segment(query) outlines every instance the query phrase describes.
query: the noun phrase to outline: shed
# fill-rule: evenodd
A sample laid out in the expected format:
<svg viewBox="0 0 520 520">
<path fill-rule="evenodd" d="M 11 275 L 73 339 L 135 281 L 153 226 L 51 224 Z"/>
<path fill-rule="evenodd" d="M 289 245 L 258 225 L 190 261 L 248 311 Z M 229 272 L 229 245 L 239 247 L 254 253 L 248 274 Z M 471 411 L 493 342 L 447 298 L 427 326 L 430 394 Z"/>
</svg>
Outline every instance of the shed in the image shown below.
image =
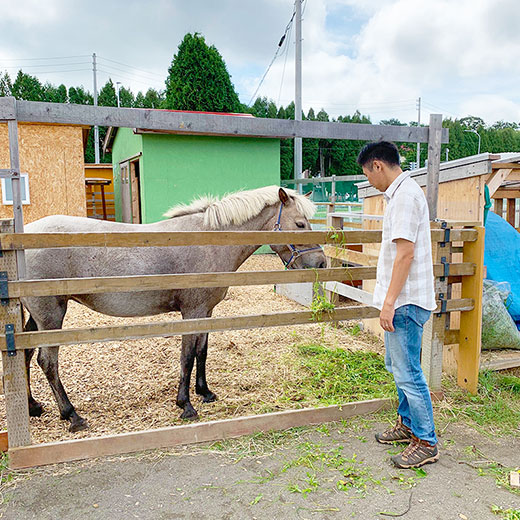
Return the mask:
<svg viewBox="0 0 520 520">
<path fill-rule="evenodd" d="M 85 169 L 85 182 L 87 205 L 87 216 L 92 218 L 110 220 L 115 221 L 115 216 L 113 178 L 113 171 L 111 163 L 96 164 L 94 163 L 86 163 L 84 167 Z"/>
<path fill-rule="evenodd" d="M 126 222 L 149 223 L 161 220 L 164 213 L 173 206 L 180 203 L 189 203 L 193 198 L 208 194 L 218 196 L 242 189 L 251 189 L 280 183 L 280 142 L 279 138 L 229 137 L 211 135 L 179 135 L 174 132 L 160 132 L 143 129 L 109 128 L 103 149 L 112 151 L 116 220 Z M 225 114 L 231 117 L 253 117 L 248 114 Z"/>
<path fill-rule="evenodd" d="M 84 177 L 84 148 L 90 127 L 71 125 L 24 123 L 18 123 L 20 165 L 24 220 L 27 223 L 52 214 L 63 214 L 75 216 L 86 216 L 86 203 Z M 1 193 L 0 218 L 12 218 L 12 188 L 10 179 L 2 178 L 0 185 Z M 5 169 L 10 168 L 8 128 L 7 123 L 1 123 L 0 128 L 0 168 Z"/>
</svg>

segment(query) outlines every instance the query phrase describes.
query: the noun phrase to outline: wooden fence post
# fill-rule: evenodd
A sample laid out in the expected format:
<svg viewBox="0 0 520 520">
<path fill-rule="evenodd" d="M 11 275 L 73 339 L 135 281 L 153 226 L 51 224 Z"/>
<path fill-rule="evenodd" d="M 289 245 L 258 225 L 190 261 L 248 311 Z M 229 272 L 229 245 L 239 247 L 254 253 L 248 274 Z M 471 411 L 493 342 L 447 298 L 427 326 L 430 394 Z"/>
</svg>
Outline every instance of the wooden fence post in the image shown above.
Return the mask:
<svg viewBox="0 0 520 520">
<path fill-rule="evenodd" d="M 463 251 L 463 262 L 473 262 L 476 266 L 475 275 L 462 277 L 462 298 L 471 298 L 475 301 L 473 310 L 461 312 L 458 363 L 457 375 L 458 385 L 473 394 L 477 393 L 481 346 L 482 307 L 484 243 L 485 231 L 484 227 L 477 227 L 477 240 L 473 242 L 464 242 Z"/>
<path fill-rule="evenodd" d="M 425 377 L 432 392 L 439 392 L 441 388 L 443 353 L 446 324 L 449 323 L 449 313 L 442 312 L 442 304 L 448 300 L 448 282 L 449 264 L 451 264 L 451 242 L 434 243 L 432 249 L 432 255 L 434 264 L 448 264 L 446 276 L 436 277 L 434 285 L 436 298 L 440 300 L 441 304 L 441 313 L 433 312 L 430 318 L 424 327 L 422 343 L 422 348 L 421 363 Z M 435 223 L 434 228 L 441 228 L 442 223 Z"/>
<path fill-rule="evenodd" d="M 31 441 L 29 425 L 28 390 L 25 360 L 25 351 L 11 352 L 2 351 L 3 379 L 7 420 L 9 448 L 30 445 Z M 19 299 L 6 299 L 2 299 L 0 307 L 0 329 L 6 336 L 7 347 L 11 347 L 9 338 L 13 341 L 12 345 L 14 349 L 14 334 L 23 331 L 21 303 Z M 5 251 L 0 251 L 0 276 L 4 279 L 0 279 L 0 285 L 18 278 L 16 250 Z M 8 219 L 0 221 L 0 233 L 10 233 L 14 231 L 14 221 Z M 8 296 L 2 290 L 2 297 Z"/>
<path fill-rule="evenodd" d="M 438 114 L 431 114 L 430 118 L 429 134 L 428 149 L 427 180 L 427 186 L 426 193 L 430 216 L 430 221 L 437 218 L 438 191 L 439 181 L 441 144 L 442 140 L 442 115 Z"/>
</svg>

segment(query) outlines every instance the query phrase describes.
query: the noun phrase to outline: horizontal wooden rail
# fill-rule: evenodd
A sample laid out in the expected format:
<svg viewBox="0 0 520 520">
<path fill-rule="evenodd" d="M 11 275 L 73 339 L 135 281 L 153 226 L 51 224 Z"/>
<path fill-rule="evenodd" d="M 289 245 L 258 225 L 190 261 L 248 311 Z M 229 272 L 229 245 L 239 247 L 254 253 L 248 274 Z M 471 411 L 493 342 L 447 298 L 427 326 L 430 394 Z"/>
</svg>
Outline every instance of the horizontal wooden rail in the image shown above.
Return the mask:
<svg viewBox="0 0 520 520">
<path fill-rule="evenodd" d="M 330 122 L 285 120 L 285 119 L 257 118 L 244 114 L 240 117 L 218 114 L 107 107 L 59 103 L 36 102 L 21 100 L 16 100 L 12 97 L 2 97 L 0 101 L 0 119 L 15 119 L 26 122 L 108 126 L 167 131 L 178 134 L 195 135 L 247 136 L 280 138 L 295 138 L 346 139 L 376 141 L 383 139 L 400 142 L 420 142 L 427 143 L 429 139 L 429 127 L 416 127 Z M 442 129 L 441 143 L 449 143 L 449 129 Z"/>
<path fill-rule="evenodd" d="M 317 244 L 350 244 L 373 243 L 381 242 L 382 231 L 376 230 L 352 231 L 342 231 L 332 230 L 330 231 L 210 231 L 140 232 L 86 233 L 12 233 L 0 234 L 0 245 L 2 250 L 77 247 L 150 247 L 228 245 L 296 244 L 300 245 Z M 475 241 L 477 234 L 475 229 L 455 229 L 450 232 L 450 242 L 467 241 Z M 443 242 L 445 234 L 443 230 L 431 230 L 431 237 L 433 242 Z"/>
<path fill-rule="evenodd" d="M 281 284 L 311 282 L 317 281 L 322 282 L 342 280 L 354 281 L 376 279 L 376 268 L 372 266 L 363 267 L 333 268 L 309 270 L 285 270 L 202 273 L 197 273 L 116 277 L 99 277 L 13 281 L 8 283 L 9 298 L 52 296 L 121 292 L 139 292 L 151 290 L 182 289 L 197 288 Z M 475 264 L 468 263 L 450 264 L 450 274 L 466 276 L 475 274 Z M 444 272 L 444 266 L 438 263 L 434 268 L 434 275 L 441 276 Z"/>
<path fill-rule="evenodd" d="M 31 332 L 27 332 L 15 334 L 15 343 L 16 349 L 26 349 L 58 345 L 68 345 L 82 343 L 93 343 L 144 338 L 149 337 L 165 337 L 176 335 L 194 334 L 218 331 L 247 329 L 313 323 L 313 314 L 309 311 L 297 311 L 272 314 L 252 315 L 230 317 L 194 319 L 164 322 L 157 322 L 133 325 L 125 325 Z M 355 307 L 338 308 L 330 314 L 324 313 L 320 320 L 324 322 L 330 322 L 366 318 L 373 318 L 379 316 L 379 310 L 373 307 L 365 306 L 353 306 Z M 450 300 L 447 303 L 447 312 L 472 310 L 474 302 L 471 298 Z M 0 345 L 2 351 L 6 351 L 5 335 L 0 335 Z"/>
<path fill-rule="evenodd" d="M 82 439 L 76 439 L 14 448 L 9 450 L 9 468 L 18 469 L 77 460 L 155 449 L 213 441 L 273 430 L 280 430 L 314 424 L 343 420 L 356 415 L 363 415 L 393 408 L 395 404 L 391 399 L 383 398 L 331 406 L 296 410 L 288 410 L 279 412 L 205 422 L 199 422 L 150 430 L 111 435 Z"/>
</svg>

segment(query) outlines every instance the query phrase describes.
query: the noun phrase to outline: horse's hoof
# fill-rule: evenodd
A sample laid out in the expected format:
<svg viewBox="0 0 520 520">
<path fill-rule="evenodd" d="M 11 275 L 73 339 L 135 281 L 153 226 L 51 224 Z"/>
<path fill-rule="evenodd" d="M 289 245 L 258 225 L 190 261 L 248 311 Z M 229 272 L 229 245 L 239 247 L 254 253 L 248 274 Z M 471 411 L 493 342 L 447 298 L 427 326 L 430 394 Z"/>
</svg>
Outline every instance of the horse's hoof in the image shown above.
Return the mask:
<svg viewBox="0 0 520 520">
<path fill-rule="evenodd" d="M 88 428 L 88 424 L 86 420 L 82 418 L 78 420 L 73 421 L 75 422 L 71 422 L 69 429 L 70 432 L 75 433 L 84 430 Z"/>
<path fill-rule="evenodd" d="M 43 406 L 41 403 L 34 401 L 34 402 L 29 404 L 29 415 L 32 417 L 39 417 L 42 415 L 43 411 Z"/>
<path fill-rule="evenodd" d="M 217 400 L 217 395 L 212 392 L 210 392 L 203 396 L 202 400 L 204 403 L 208 403 L 213 402 Z"/>
<path fill-rule="evenodd" d="M 190 409 L 185 409 L 181 415 L 181 419 L 194 420 L 198 419 L 198 414 L 196 410 L 192 408 Z"/>
</svg>

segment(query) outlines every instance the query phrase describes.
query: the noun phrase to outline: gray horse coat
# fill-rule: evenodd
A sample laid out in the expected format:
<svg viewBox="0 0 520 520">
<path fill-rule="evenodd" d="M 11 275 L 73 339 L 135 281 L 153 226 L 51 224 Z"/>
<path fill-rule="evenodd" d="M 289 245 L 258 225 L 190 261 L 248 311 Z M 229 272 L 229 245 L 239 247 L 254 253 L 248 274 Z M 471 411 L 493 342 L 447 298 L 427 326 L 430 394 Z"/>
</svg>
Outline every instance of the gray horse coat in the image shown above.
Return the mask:
<svg viewBox="0 0 520 520">
<path fill-rule="evenodd" d="M 308 221 L 314 210 L 311 202 L 292 191 L 271 187 L 235 193 L 220 200 L 201 199 L 188 206 L 175 207 L 167 213 L 170 219 L 152 224 L 126 224 L 67 216 L 49 216 L 26 226 L 26 232 L 122 232 L 231 230 L 273 230 L 278 220 L 283 230 L 311 229 Z M 30 250 L 26 251 L 27 279 L 35 279 L 98 277 L 182 273 L 235 271 L 259 246 L 191 246 L 187 247 L 148 247 L 110 248 L 92 247 Z M 92 294 L 26 298 L 22 300 L 30 315 L 25 330 L 45 330 L 61 328 L 67 309 L 67 302 L 72 299 L 98 312 L 109 315 L 127 317 L 152 315 L 179 310 L 184 319 L 210 317 L 214 308 L 225 296 L 228 287 L 120 293 Z M 205 366 L 207 352 L 208 334 L 195 334 L 182 337 L 181 367 L 177 403 L 183 410 L 182 418 L 194 418 L 198 414 L 190 403 L 189 388 L 192 369 L 196 358 L 196 391 L 207 403 L 217 398 L 209 389 L 206 381 Z M 55 397 L 62 418 L 70 421 L 70 431 L 78 431 L 87 427 L 86 421 L 78 415 L 68 398 L 59 377 L 58 366 L 58 346 L 39 349 L 38 363 L 46 375 Z M 291 257 L 291 268 L 325 267 L 325 256 L 319 248 L 302 255 L 292 256 L 288 246 L 272 246 L 285 263 Z M 42 413 L 42 405 L 33 399 L 30 390 L 30 364 L 34 351 L 26 350 L 26 361 L 29 385 L 29 406 L 31 415 L 38 416 Z"/>
</svg>

